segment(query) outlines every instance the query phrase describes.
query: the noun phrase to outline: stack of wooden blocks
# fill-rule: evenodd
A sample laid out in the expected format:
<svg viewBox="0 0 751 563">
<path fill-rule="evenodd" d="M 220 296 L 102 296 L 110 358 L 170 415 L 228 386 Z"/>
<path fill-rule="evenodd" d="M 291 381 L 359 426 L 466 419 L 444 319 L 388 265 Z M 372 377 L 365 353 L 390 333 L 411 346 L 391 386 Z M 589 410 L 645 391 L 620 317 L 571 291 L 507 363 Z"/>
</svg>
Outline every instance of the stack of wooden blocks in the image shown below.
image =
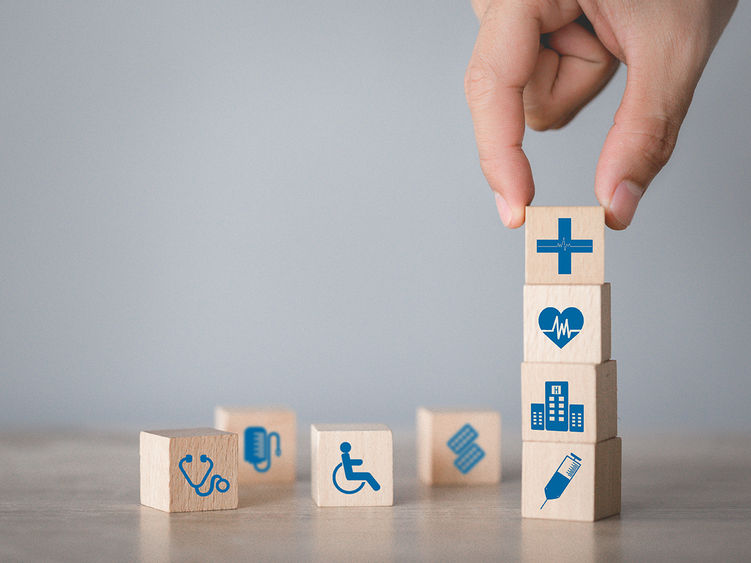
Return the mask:
<svg viewBox="0 0 751 563">
<path fill-rule="evenodd" d="M 617 404 L 616 363 L 611 358 L 611 323 L 610 284 L 604 282 L 604 210 L 600 207 L 529 207 L 526 212 L 524 312 L 524 360 L 521 371 L 523 460 L 522 477 L 522 516 L 529 518 L 592 521 L 620 513 L 621 469 L 621 440 L 617 435 Z"/>
</svg>

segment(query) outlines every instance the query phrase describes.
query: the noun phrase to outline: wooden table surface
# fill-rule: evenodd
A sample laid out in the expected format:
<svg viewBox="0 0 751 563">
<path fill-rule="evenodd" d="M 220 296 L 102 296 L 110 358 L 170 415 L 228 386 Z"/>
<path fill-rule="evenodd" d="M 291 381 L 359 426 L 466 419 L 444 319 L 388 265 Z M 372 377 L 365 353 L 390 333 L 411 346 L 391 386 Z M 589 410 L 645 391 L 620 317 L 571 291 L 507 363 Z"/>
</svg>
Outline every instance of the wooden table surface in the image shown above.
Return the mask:
<svg viewBox="0 0 751 563">
<path fill-rule="evenodd" d="M 239 510 L 197 513 L 169 514 L 138 505 L 138 440 L 136 431 L 128 434 L 50 433 L 0 433 L 0 561 L 226 560 L 347 561 L 429 560 L 623 561 L 751 561 L 751 436 L 742 434 L 704 437 L 624 436 L 623 499 L 622 515 L 592 524 L 520 519 L 520 439 L 517 433 L 504 433 L 504 474 L 501 486 L 468 488 L 430 488 L 417 484 L 413 438 L 409 432 L 395 432 L 395 506 L 390 508 L 316 508 L 310 498 L 308 441 L 301 442 L 298 482 L 293 486 L 241 490 Z"/>
</svg>

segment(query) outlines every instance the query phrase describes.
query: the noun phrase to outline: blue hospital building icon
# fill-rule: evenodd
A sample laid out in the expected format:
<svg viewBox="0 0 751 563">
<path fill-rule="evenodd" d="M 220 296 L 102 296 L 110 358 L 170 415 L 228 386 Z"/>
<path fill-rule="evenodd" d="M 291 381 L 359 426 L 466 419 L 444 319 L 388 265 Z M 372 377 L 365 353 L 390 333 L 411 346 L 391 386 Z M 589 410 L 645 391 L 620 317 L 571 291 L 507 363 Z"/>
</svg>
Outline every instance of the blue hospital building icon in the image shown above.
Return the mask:
<svg viewBox="0 0 751 563">
<path fill-rule="evenodd" d="M 572 222 L 571 218 L 558 218 L 558 239 L 541 239 L 537 240 L 537 253 L 558 253 L 558 274 L 566 275 L 571 274 L 572 266 L 572 253 L 593 253 L 593 239 L 572 239 Z"/>
<path fill-rule="evenodd" d="M 475 443 L 475 439 L 479 436 L 478 432 L 469 424 L 467 423 L 448 440 L 447 445 L 457 456 L 454 462 L 455 467 L 463 474 L 469 473 L 485 456 L 485 452 L 480 446 Z"/>
<path fill-rule="evenodd" d="M 569 404 L 569 383 L 564 381 L 546 381 L 545 386 L 545 403 L 531 403 L 531 429 L 564 432 L 584 432 L 584 406 L 580 404 Z"/>
</svg>

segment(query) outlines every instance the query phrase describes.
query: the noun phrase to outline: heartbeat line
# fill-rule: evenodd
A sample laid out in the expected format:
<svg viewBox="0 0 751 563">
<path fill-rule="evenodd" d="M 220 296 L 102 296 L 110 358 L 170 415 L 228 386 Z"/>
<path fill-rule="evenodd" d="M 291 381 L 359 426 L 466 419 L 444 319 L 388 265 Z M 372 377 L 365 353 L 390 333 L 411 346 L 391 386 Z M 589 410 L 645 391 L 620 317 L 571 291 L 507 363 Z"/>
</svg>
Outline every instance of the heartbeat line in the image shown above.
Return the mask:
<svg viewBox="0 0 751 563">
<path fill-rule="evenodd" d="M 577 335 L 581 330 L 570 330 L 568 319 L 566 319 L 562 325 L 560 322 L 560 318 L 556 317 L 554 321 L 551 329 L 547 330 L 543 330 L 542 332 L 547 333 L 555 333 L 557 339 L 560 339 L 563 334 L 568 338 L 571 338 L 572 333 Z"/>
</svg>

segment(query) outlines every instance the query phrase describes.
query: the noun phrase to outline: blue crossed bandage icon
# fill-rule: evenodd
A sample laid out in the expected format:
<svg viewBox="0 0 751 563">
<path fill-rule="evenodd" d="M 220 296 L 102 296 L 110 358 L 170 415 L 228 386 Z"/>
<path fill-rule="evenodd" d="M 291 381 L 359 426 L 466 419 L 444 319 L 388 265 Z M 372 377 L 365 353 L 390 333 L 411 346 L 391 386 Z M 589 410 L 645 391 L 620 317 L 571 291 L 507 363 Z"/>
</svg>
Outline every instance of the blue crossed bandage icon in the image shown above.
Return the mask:
<svg viewBox="0 0 751 563">
<path fill-rule="evenodd" d="M 572 262 L 571 257 L 573 253 L 593 253 L 593 239 L 585 239 L 573 240 L 572 235 L 571 218 L 558 218 L 558 239 L 541 239 L 537 240 L 537 253 L 558 253 L 558 274 L 571 274 Z"/>
</svg>

